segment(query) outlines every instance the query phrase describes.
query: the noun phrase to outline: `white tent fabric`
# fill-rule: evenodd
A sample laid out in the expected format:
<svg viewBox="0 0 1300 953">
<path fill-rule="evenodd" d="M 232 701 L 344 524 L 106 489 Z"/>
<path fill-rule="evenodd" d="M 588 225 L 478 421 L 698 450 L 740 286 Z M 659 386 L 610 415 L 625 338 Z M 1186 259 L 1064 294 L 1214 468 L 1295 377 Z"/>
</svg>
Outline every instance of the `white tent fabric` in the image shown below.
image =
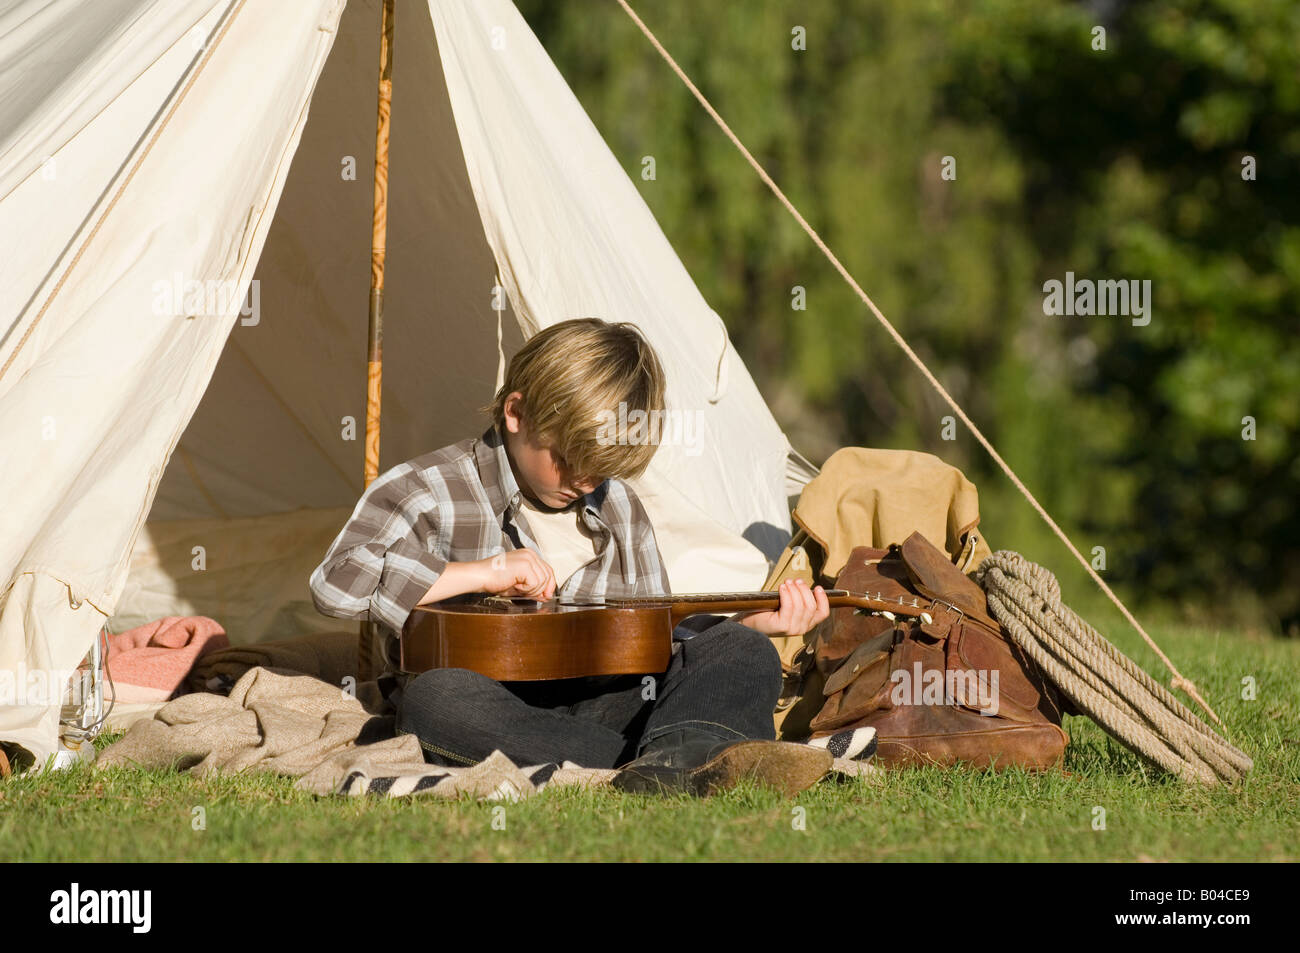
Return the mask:
<svg viewBox="0 0 1300 953">
<path fill-rule="evenodd" d="M 315 613 L 306 581 L 362 493 L 366 316 L 379 12 L 368 0 L 73 0 L 0 0 L 0 579 L 0 741 L 20 743 L 41 761 L 56 748 L 59 711 L 28 674 L 73 670 L 104 626 L 115 632 L 166 614 L 203 614 L 219 619 L 237 644 L 348 626 Z M 758 588 L 790 529 L 787 496 L 808 478 L 727 338 L 632 183 L 509 0 L 436 0 L 397 6 L 380 470 L 480 431 L 507 358 L 531 332 L 574 316 L 636 322 L 664 359 L 673 422 L 686 425 L 634 485 L 650 512 L 675 591 Z"/>
</svg>

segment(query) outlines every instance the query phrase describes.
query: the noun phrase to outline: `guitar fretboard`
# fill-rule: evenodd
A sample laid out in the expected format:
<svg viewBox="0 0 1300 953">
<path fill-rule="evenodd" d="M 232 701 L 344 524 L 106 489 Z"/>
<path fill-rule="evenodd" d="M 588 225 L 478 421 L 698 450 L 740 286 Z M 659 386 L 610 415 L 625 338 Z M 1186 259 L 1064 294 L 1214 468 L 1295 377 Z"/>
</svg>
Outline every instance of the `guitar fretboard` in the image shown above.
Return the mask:
<svg viewBox="0 0 1300 953">
<path fill-rule="evenodd" d="M 780 591 L 748 591 L 738 592 L 680 593 L 617 598 L 606 598 L 603 604 L 608 605 L 633 606 L 640 604 L 662 604 L 666 602 L 685 604 L 748 601 L 765 601 L 780 600 Z M 825 590 L 827 598 L 850 595 L 849 590 L 829 589 Z M 580 605 L 585 603 L 573 602 L 568 604 Z"/>
</svg>

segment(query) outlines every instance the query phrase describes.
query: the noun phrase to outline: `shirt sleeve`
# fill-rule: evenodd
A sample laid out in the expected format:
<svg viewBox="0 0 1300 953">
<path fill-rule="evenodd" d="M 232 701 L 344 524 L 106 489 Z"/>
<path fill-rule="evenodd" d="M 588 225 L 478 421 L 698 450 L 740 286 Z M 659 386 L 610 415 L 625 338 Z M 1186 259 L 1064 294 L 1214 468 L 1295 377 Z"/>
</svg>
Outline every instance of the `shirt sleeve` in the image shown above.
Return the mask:
<svg viewBox="0 0 1300 953">
<path fill-rule="evenodd" d="M 412 609 L 447 568 L 444 507 L 414 469 L 404 465 L 379 477 L 366 490 L 346 525 L 310 577 L 310 587 L 316 608 L 326 616 L 377 621 L 400 633 Z"/>
</svg>

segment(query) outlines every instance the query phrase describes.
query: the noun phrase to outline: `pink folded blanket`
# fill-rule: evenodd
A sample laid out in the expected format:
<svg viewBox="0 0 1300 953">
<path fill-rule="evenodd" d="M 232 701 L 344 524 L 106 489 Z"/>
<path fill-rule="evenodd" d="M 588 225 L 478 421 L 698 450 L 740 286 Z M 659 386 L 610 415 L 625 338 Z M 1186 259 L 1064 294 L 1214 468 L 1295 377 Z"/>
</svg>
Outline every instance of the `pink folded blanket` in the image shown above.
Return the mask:
<svg viewBox="0 0 1300 953">
<path fill-rule="evenodd" d="M 163 618 L 109 637 L 106 667 L 113 681 L 117 702 L 129 703 L 165 701 L 173 696 L 200 657 L 212 651 L 229 647 L 230 641 L 221 625 L 211 618 L 199 616 Z M 107 685 L 104 695 L 109 696 Z"/>
</svg>

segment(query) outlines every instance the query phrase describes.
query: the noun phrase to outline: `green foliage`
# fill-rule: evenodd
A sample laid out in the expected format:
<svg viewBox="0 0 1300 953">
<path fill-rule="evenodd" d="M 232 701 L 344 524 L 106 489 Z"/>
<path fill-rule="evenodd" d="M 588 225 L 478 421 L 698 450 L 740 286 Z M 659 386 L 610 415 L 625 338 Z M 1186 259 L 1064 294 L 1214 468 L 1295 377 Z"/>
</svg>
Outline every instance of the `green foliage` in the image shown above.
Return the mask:
<svg viewBox="0 0 1300 953">
<path fill-rule="evenodd" d="M 1101 22 L 1087 5 L 1044 0 L 800 2 L 781 0 L 703 4 L 643 0 L 637 11 L 895 326 L 1084 552 L 1105 546 L 1108 578 L 1123 595 L 1207 607 L 1230 600 L 1274 629 L 1300 630 L 1300 527 L 1294 502 L 1300 470 L 1300 348 L 1295 333 L 1300 294 L 1300 84 L 1300 7 L 1289 0 L 1179 0 L 1121 3 Z M 994 545 L 1014 548 L 1058 570 L 1069 594 L 1082 575 L 969 434 L 942 440 L 942 419 L 951 412 L 615 4 L 519 2 L 522 10 L 627 170 L 732 337 L 795 447 L 817 461 L 844 444 L 929 450 L 963 469 L 981 488 L 985 527 Z M 1082 278 L 1150 280 L 1154 299 L 1146 327 L 1117 316 L 1046 316 L 1042 284 L 1069 271 Z M 643 156 L 656 157 L 656 179 L 640 177 Z M 793 287 L 806 289 L 807 310 L 791 309 Z M 956 179 L 941 177 L 945 155 L 956 160 Z M 795 27 L 805 29 L 806 50 L 791 47 Z M 1255 178 L 1242 178 L 1245 157 L 1255 162 Z M 1105 27 L 1105 49 L 1095 49 L 1096 26 Z"/>
</svg>

